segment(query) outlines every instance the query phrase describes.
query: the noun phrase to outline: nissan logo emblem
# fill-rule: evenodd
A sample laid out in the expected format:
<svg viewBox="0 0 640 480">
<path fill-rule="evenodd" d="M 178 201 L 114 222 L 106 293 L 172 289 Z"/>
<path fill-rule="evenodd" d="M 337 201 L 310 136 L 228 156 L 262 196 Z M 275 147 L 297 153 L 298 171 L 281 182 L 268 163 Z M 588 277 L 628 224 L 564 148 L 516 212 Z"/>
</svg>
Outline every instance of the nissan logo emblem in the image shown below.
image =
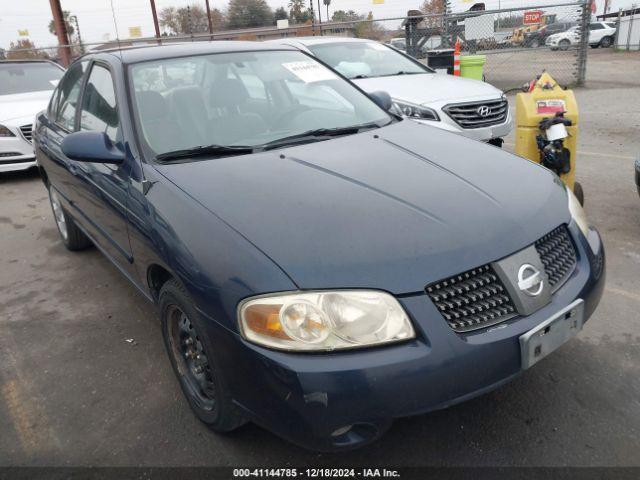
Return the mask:
<svg viewBox="0 0 640 480">
<path fill-rule="evenodd" d="M 483 105 L 479 107 L 476 110 L 479 116 L 484 117 L 488 116 L 491 112 L 491 110 L 489 106 Z"/>
<path fill-rule="evenodd" d="M 523 264 L 518 271 L 518 288 L 524 293 L 530 296 L 536 296 L 540 294 L 544 287 L 543 279 L 541 273 L 537 268 L 530 264 Z"/>
</svg>

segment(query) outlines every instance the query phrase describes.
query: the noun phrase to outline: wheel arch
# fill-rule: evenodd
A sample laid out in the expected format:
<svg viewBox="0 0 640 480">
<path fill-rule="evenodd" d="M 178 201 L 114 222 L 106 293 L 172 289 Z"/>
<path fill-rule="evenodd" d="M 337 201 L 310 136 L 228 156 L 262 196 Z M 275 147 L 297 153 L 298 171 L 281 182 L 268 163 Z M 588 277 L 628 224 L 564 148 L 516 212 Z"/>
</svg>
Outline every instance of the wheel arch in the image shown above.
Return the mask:
<svg viewBox="0 0 640 480">
<path fill-rule="evenodd" d="M 177 279 L 177 277 L 170 272 L 167 268 L 159 264 L 155 263 L 150 265 L 147 270 L 147 281 L 148 287 L 154 301 L 156 303 L 159 299 L 160 292 L 164 284 L 171 279 Z"/>
</svg>

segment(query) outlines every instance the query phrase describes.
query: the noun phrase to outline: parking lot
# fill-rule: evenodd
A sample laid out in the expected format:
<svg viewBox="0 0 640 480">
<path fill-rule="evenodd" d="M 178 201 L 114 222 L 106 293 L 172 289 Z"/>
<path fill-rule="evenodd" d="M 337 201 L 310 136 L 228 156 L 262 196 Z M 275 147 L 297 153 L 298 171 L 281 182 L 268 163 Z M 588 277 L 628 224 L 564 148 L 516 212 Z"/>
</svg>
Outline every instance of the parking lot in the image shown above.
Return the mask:
<svg viewBox="0 0 640 480">
<path fill-rule="evenodd" d="M 0 465 L 135 465 L 154 466 L 235 465 L 250 466 L 324 465 L 553 466 L 640 466 L 640 221 L 640 200 L 633 181 L 633 161 L 640 153 L 640 54 L 596 50 L 589 52 L 587 87 L 576 91 L 581 115 L 577 177 L 585 189 L 585 207 L 592 223 L 600 229 L 607 251 L 607 284 L 600 306 L 579 337 L 508 385 L 472 401 L 432 414 L 398 420 L 382 440 L 354 452 L 327 455 L 307 452 L 251 424 L 225 437 L 208 431 L 191 412 L 170 367 L 153 308 L 97 250 L 69 253 L 59 241 L 45 188 L 35 172 L 0 176 Z M 505 147 L 513 149 L 513 133 Z"/>
</svg>

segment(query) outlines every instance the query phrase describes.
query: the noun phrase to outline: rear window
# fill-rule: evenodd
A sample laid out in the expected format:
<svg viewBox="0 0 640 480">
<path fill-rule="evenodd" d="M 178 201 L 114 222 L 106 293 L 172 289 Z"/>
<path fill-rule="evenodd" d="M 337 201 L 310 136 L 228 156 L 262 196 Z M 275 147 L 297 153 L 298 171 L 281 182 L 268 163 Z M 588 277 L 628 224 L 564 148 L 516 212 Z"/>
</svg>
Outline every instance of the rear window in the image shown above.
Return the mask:
<svg viewBox="0 0 640 480">
<path fill-rule="evenodd" d="M 51 91 L 57 86 L 58 82 L 64 73 L 64 71 L 56 66 L 48 63 L 17 63 L 0 63 L 0 95 L 19 94 L 40 91 Z"/>
</svg>

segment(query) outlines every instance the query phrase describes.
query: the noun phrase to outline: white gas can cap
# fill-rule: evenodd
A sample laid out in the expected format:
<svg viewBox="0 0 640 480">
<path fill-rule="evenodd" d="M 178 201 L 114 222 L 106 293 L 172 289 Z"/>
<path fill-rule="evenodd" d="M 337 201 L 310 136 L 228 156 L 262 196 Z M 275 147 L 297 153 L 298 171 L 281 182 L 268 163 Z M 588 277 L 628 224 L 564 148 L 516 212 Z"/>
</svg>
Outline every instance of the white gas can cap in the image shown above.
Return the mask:
<svg viewBox="0 0 640 480">
<path fill-rule="evenodd" d="M 561 123 L 557 124 L 554 124 L 546 130 L 546 136 L 548 141 L 553 141 L 565 138 L 569 136 L 567 131 L 565 125 Z"/>
</svg>

